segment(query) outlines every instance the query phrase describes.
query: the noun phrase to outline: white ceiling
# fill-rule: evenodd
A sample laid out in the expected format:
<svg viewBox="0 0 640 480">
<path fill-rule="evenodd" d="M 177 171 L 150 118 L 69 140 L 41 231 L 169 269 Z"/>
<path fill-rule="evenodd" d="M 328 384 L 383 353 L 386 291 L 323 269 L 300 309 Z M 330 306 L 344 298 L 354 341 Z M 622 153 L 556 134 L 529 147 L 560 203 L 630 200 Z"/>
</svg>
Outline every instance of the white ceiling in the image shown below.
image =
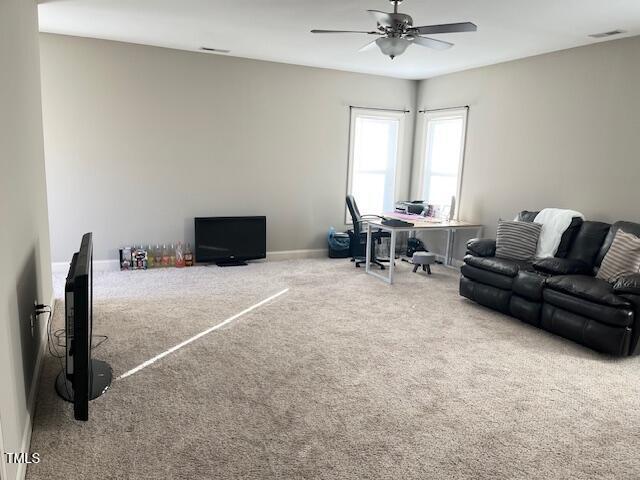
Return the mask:
<svg viewBox="0 0 640 480">
<path fill-rule="evenodd" d="M 311 28 L 373 30 L 375 23 L 366 12 L 367 8 L 392 11 L 391 3 L 383 0 L 40 0 L 40 31 L 97 38 L 195 51 L 202 46 L 231 50 L 230 55 L 234 56 L 414 79 L 418 79 L 596 42 L 589 34 L 618 29 L 628 32 L 615 38 L 640 34 L 640 0 L 404 0 L 399 11 L 413 15 L 415 25 L 470 21 L 478 24 L 478 32 L 438 35 L 433 36 L 456 44 L 451 50 L 437 51 L 413 45 L 401 56 L 391 61 L 376 49 L 360 53 L 356 51 L 372 39 L 365 34 L 315 35 L 308 32 Z"/>
</svg>

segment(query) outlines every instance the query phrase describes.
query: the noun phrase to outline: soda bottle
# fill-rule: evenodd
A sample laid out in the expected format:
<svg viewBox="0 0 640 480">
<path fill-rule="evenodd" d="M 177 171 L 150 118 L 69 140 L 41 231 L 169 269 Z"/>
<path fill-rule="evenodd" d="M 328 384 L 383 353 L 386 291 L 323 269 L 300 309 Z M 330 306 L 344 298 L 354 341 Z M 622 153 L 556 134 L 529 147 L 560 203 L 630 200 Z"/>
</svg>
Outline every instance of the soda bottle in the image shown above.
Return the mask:
<svg viewBox="0 0 640 480">
<path fill-rule="evenodd" d="M 173 267 L 175 266 L 176 260 L 176 249 L 174 244 L 171 244 L 169 254 L 170 258 L 169 261 L 169 265 Z"/>
<path fill-rule="evenodd" d="M 156 267 L 161 267 L 162 265 L 162 252 L 161 248 L 159 244 L 157 244 L 154 251 L 154 263 Z"/>
<path fill-rule="evenodd" d="M 147 264 L 148 268 L 154 268 L 155 264 L 155 253 L 153 248 L 151 244 L 149 244 L 147 250 Z"/>
<path fill-rule="evenodd" d="M 168 267 L 170 263 L 170 258 L 169 249 L 168 249 L 166 244 L 163 244 L 162 253 L 162 266 L 164 267 Z"/>
<path fill-rule="evenodd" d="M 190 267 L 194 265 L 194 260 L 193 253 L 190 246 L 190 243 L 187 243 L 186 246 L 184 256 L 185 266 Z"/>
<path fill-rule="evenodd" d="M 178 242 L 178 243 L 175 250 L 175 266 L 179 268 L 185 267 L 185 263 L 183 247 L 181 242 Z"/>
</svg>

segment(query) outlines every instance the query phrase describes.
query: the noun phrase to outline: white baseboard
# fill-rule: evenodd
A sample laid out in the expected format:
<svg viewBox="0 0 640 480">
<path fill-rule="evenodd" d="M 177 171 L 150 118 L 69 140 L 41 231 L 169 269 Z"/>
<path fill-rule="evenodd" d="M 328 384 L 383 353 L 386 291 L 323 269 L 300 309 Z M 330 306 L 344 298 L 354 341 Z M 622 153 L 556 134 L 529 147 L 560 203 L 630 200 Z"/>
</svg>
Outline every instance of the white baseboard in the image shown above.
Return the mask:
<svg viewBox="0 0 640 480">
<path fill-rule="evenodd" d="M 323 258 L 328 256 L 327 249 L 301 249 L 299 250 L 273 251 L 266 253 L 266 261 L 272 261 L 317 258 Z M 93 260 L 94 272 L 107 271 L 119 271 L 119 260 Z M 54 262 L 52 265 L 52 273 L 57 274 L 67 274 L 69 267 L 69 262 Z M 463 266 L 463 260 L 453 258 L 452 265 L 457 268 Z M 444 256 L 437 254 L 437 260 L 444 262 Z"/>
<path fill-rule="evenodd" d="M 296 259 L 317 258 L 321 258 L 329 256 L 326 248 L 324 249 L 309 249 L 295 250 L 279 251 L 267 252 L 267 261 L 287 260 Z"/>
<path fill-rule="evenodd" d="M 104 271 L 119 271 L 120 267 L 118 260 L 93 260 L 93 267 L 95 272 Z M 52 262 L 52 274 L 65 274 L 68 272 L 70 264 L 69 262 Z"/>
<path fill-rule="evenodd" d="M 299 250 L 274 251 L 266 253 L 266 260 L 271 261 L 311 258 L 322 258 L 328 256 L 327 249 L 303 249 Z M 120 267 L 118 260 L 93 260 L 93 267 L 95 272 L 115 271 L 119 271 Z M 66 274 L 69 269 L 69 262 L 52 262 L 52 274 Z"/>
<path fill-rule="evenodd" d="M 36 402 L 39 385 L 40 377 L 43 366 L 47 342 L 47 329 L 45 324 L 39 340 L 38 350 L 31 384 L 27 401 L 27 411 L 21 444 L 19 452 L 26 453 L 30 453 L 30 447 L 32 434 L 33 420 L 35 413 Z M 27 463 L 20 463 L 17 469 L 16 480 L 22 480 L 26 477 Z M 55 310 L 55 297 L 53 293 L 50 301 L 51 313 L 52 318 Z"/>
<path fill-rule="evenodd" d="M 459 259 L 453 258 L 452 259 L 452 263 L 450 267 L 451 268 L 459 268 L 463 265 L 463 261 Z M 441 262 L 444 266 L 445 262 L 445 256 L 440 254 L 436 254 L 436 261 Z M 433 253 L 435 252 L 430 252 Z"/>
<path fill-rule="evenodd" d="M 452 260 L 452 267 L 460 268 L 464 264 L 463 260 L 454 258 Z"/>
</svg>

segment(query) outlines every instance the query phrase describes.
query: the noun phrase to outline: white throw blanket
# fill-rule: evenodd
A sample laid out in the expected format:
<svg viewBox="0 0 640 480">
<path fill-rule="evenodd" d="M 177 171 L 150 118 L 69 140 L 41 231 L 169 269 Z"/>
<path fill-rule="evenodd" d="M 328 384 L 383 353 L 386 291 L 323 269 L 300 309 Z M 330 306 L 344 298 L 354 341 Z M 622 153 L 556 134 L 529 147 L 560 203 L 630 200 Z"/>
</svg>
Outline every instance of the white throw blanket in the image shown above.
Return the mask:
<svg viewBox="0 0 640 480">
<path fill-rule="evenodd" d="M 584 215 L 579 212 L 571 210 L 552 208 L 545 208 L 538 213 L 534 220 L 537 223 L 542 224 L 542 228 L 537 247 L 536 257 L 541 258 L 551 257 L 555 256 L 561 241 L 562 236 L 570 225 L 573 217 L 579 217 L 584 219 Z"/>
</svg>

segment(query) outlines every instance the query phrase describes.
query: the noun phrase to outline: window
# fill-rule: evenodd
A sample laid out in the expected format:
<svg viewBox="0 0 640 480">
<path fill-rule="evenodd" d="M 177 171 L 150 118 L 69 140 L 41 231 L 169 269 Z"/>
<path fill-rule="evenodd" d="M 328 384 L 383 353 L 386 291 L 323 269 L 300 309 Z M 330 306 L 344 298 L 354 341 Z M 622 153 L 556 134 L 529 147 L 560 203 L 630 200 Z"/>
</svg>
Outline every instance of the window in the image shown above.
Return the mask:
<svg viewBox="0 0 640 480">
<path fill-rule="evenodd" d="M 401 112 L 380 111 L 352 108 L 351 113 L 349 163 L 347 193 L 354 196 L 362 214 L 380 214 L 394 209 L 396 181 L 396 169 L 401 150 L 401 146 L 403 135 L 403 126 L 405 114 Z M 351 218 L 347 210 L 346 217 L 347 223 L 351 223 Z"/>
<path fill-rule="evenodd" d="M 422 185 L 421 190 L 422 198 L 429 204 L 444 206 L 451 206 L 453 196 L 455 204 L 454 218 L 457 218 L 462 177 L 467 115 L 467 108 L 462 109 L 453 109 L 427 113 L 423 136 Z"/>
</svg>

